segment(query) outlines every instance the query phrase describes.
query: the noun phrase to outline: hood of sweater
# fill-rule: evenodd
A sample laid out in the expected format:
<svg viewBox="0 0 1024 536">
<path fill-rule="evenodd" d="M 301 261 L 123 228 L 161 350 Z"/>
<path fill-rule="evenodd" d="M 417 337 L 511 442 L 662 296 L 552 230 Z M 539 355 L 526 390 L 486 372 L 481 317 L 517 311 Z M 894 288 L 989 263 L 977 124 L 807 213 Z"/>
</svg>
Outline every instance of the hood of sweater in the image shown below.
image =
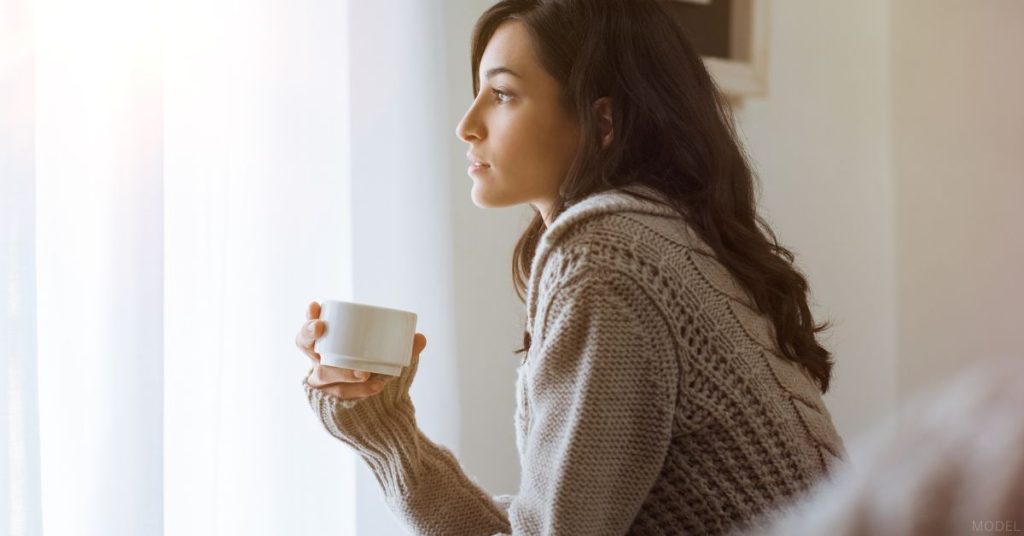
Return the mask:
<svg viewBox="0 0 1024 536">
<path fill-rule="evenodd" d="M 607 214 L 625 212 L 666 217 L 679 217 L 678 212 L 672 207 L 662 202 L 657 203 L 631 195 L 632 192 L 661 200 L 665 199 L 664 194 L 653 188 L 640 184 L 635 184 L 597 193 L 587 197 L 566 208 L 544 232 L 539 241 L 532 261 L 527 293 L 527 327 L 531 325 L 537 308 L 541 272 L 551 253 L 568 231 L 588 220 Z M 703 244 L 696 236 L 691 234 L 690 240 Z"/>
</svg>

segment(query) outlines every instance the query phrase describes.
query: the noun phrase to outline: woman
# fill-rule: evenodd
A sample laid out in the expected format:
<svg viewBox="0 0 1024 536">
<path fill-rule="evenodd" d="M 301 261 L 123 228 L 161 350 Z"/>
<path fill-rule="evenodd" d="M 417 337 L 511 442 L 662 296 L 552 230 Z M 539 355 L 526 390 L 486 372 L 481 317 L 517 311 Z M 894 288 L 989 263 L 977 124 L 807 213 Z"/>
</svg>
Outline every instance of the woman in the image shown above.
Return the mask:
<svg viewBox="0 0 1024 536">
<path fill-rule="evenodd" d="M 518 495 L 491 497 L 466 476 L 452 454 L 419 432 L 408 391 L 427 340 L 417 333 L 412 364 L 396 381 L 373 377 L 364 381 L 350 371 L 315 365 L 304 383 L 311 404 L 330 433 L 359 451 L 376 475 L 392 509 L 420 534 L 720 534 L 737 528 L 808 489 L 845 455 L 821 396 L 830 380 L 830 355 L 814 338 L 826 325 L 814 326 L 806 300 L 807 282 L 791 264 L 793 255 L 761 232 L 772 233 L 755 212 L 752 174 L 736 141 L 727 109 L 697 54 L 655 0 L 505 0 L 488 9 L 477 22 L 472 42 L 473 102 L 455 131 L 468 144 L 474 203 L 485 208 L 530 203 L 537 213 L 514 250 L 513 281 L 528 310 L 522 361 L 518 369 L 516 426 L 522 478 Z M 296 342 L 315 360 L 311 345 L 322 330 L 315 302 Z"/>
</svg>

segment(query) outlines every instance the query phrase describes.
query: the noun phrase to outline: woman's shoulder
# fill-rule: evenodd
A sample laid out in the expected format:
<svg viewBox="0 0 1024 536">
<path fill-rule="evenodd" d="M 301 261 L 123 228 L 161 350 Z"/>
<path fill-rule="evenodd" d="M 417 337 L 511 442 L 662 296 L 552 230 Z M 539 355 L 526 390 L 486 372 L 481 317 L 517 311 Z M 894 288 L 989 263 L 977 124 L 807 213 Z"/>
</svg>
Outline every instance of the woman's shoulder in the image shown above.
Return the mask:
<svg viewBox="0 0 1024 536">
<path fill-rule="evenodd" d="M 559 215 L 541 237 L 533 259 L 527 293 L 529 312 L 535 312 L 538 300 L 571 281 L 578 282 L 602 273 L 613 271 L 640 282 L 651 279 L 651 271 L 660 265 L 674 264 L 672 257 L 692 248 L 713 256 L 711 249 L 703 243 L 662 193 L 644 185 L 634 185 L 593 194 L 570 206 Z"/>
<path fill-rule="evenodd" d="M 545 231 L 538 245 L 536 258 L 543 260 L 544 254 L 584 244 L 615 242 L 634 242 L 644 237 L 651 241 L 660 238 L 688 248 L 701 250 L 712 255 L 712 250 L 701 240 L 667 196 L 653 187 L 641 184 L 627 186 L 592 194 L 565 209 Z"/>
<path fill-rule="evenodd" d="M 665 256 L 684 250 L 695 250 L 714 257 L 714 252 L 697 234 L 663 193 L 645 185 L 637 184 L 591 195 L 565 209 L 545 231 L 541 237 L 534 256 L 531 273 L 540 276 L 546 270 L 566 271 L 583 263 L 621 264 L 624 269 L 636 268 L 645 262 L 656 263 Z M 559 260 L 569 266 L 552 265 L 552 260 Z"/>
</svg>

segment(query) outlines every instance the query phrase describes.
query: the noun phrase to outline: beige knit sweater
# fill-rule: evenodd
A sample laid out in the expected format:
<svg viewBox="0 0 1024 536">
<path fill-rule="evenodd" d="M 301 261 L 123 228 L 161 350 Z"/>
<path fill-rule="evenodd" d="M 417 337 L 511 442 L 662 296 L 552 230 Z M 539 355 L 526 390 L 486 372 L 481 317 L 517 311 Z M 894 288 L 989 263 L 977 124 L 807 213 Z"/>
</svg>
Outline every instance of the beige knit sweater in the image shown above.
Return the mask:
<svg viewBox="0 0 1024 536">
<path fill-rule="evenodd" d="M 309 402 L 329 434 L 357 450 L 376 475 L 390 508 L 417 533 L 444 535 L 539 534 L 606 535 L 637 534 L 721 534 L 747 525 L 754 517 L 788 502 L 824 476 L 846 454 L 816 387 L 805 370 L 780 357 L 769 319 L 759 314 L 749 296 L 671 208 L 615 190 L 594 195 L 566 209 L 544 233 L 533 261 L 527 304 L 527 327 L 533 344 L 518 368 L 516 426 L 522 481 L 517 495 L 492 497 L 467 475 L 449 450 L 431 441 L 418 429 L 408 389 L 416 373 L 418 358 L 380 394 L 359 402 L 342 401 L 304 383 Z M 657 195 L 643 186 L 628 189 Z"/>
</svg>

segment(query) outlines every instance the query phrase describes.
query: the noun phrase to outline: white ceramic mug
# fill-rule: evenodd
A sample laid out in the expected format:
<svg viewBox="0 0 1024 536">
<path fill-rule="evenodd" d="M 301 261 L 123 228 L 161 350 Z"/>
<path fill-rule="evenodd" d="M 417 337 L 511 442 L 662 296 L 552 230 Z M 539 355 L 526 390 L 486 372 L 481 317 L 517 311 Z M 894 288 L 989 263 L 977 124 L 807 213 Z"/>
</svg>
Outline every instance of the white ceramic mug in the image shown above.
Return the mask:
<svg viewBox="0 0 1024 536">
<path fill-rule="evenodd" d="M 400 376 L 402 368 L 410 364 L 416 327 L 417 315 L 408 311 L 335 300 L 322 301 L 319 318 L 324 324 L 323 334 L 314 343 L 314 351 L 320 355 L 320 363 L 324 365 L 396 376 Z"/>
</svg>

